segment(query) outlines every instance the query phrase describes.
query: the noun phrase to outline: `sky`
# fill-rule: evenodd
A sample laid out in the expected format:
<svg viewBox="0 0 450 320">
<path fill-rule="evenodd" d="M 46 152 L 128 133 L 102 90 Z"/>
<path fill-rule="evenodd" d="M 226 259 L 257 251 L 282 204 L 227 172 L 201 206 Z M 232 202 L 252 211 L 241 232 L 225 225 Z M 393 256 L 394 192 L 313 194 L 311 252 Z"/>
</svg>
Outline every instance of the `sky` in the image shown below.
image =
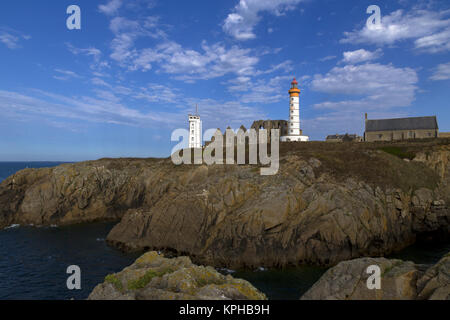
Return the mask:
<svg viewBox="0 0 450 320">
<path fill-rule="evenodd" d="M 300 98 L 301 125 L 304 133 L 314 140 L 324 140 L 327 135 L 347 132 L 363 135 L 365 112 L 371 119 L 436 115 L 441 132 L 450 131 L 450 5 L 448 1 L 376 0 L 236 0 L 222 1 L 200 0 L 69 0 L 16 0 L 0 1 L 0 161 L 78 161 L 112 157 L 168 157 L 176 142 L 170 141 L 174 129 L 188 128 L 188 116 L 198 105 L 204 129 L 249 126 L 254 120 L 287 119 L 289 115 L 289 86 L 295 76 L 302 91 Z M 70 4 L 80 7 L 81 29 L 68 29 L 66 22 Z M 381 24 L 374 28 L 366 24 L 371 14 L 366 11 L 371 4 L 381 8 Z"/>
</svg>

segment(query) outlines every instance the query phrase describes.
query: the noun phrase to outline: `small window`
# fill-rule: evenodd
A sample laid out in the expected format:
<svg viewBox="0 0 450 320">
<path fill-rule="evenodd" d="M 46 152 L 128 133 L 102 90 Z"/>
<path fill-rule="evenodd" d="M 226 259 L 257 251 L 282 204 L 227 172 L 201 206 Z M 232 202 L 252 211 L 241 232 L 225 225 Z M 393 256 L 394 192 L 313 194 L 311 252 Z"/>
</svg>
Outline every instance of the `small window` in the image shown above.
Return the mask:
<svg viewBox="0 0 450 320">
<path fill-rule="evenodd" d="M 381 133 L 380 135 L 379 133 L 378 138 L 381 139 L 383 135 Z"/>
</svg>

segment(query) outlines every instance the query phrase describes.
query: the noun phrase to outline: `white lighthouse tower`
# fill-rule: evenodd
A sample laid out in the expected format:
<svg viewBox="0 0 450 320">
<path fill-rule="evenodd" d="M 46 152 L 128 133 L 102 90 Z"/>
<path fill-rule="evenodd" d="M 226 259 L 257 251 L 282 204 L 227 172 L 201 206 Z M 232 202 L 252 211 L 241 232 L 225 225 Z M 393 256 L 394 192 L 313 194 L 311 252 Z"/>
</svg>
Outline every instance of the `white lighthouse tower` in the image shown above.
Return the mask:
<svg viewBox="0 0 450 320">
<path fill-rule="evenodd" d="M 196 108 L 196 114 L 194 115 L 189 115 L 189 148 L 202 148 L 202 122 L 200 117 L 198 113 L 198 105 Z"/>
<path fill-rule="evenodd" d="M 299 102 L 300 90 L 298 87 L 298 83 L 294 77 L 294 79 L 291 84 L 291 89 L 289 90 L 290 100 L 289 116 L 288 125 L 288 135 L 280 137 L 281 142 L 297 142 L 299 141 L 304 142 L 309 141 L 309 137 L 303 135 L 300 125 L 300 113 Z"/>
</svg>

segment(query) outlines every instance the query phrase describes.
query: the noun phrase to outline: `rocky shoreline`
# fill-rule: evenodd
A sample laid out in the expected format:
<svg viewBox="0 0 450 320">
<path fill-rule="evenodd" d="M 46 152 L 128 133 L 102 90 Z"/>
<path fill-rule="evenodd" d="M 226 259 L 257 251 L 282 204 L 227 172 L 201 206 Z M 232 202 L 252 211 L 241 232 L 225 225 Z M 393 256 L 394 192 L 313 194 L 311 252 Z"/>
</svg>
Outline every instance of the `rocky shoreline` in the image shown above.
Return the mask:
<svg viewBox="0 0 450 320">
<path fill-rule="evenodd" d="M 266 296 L 247 281 L 220 274 L 214 268 L 194 265 L 188 257 L 165 258 L 163 254 L 154 251 L 145 253 L 130 266 L 117 273 L 106 276 L 104 282 L 95 287 L 89 296 L 88 300 L 267 300 Z M 450 252 L 433 265 L 419 265 L 412 262 L 395 259 L 377 258 L 362 258 L 341 262 L 327 271 L 301 298 L 301 300 L 450 300 Z M 367 268 L 374 265 L 380 267 L 380 289 L 369 289 L 367 283 L 369 276 Z"/>
<path fill-rule="evenodd" d="M 119 221 L 107 237 L 108 243 L 123 250 L 159 250 L 177 255 L 187 255 L 197 264 L 234 268 L 275 267 L 305 264 L 332 266 L 342 261 L 369 256 L 384 256 L 413 244 L 420 237 L 448 236 L 450 232 L 450 165 L 450 141 L 438 141 L 384 146 L 379 144 L 336 144 L 318 143 L 281 145 L 280 170 L 276 176 L 260 176 L 258 166 L 174 166 L 169 159 L 106 159 L 73 164 L 64 164 L 54 168 L 22 170 L 0 183 L 0 229 L 14 224 L 29 225 L 63 225 L 99 221 Z M 392 147 L 401 150 L 405 155 L 392 153 Z"/>
</svg>

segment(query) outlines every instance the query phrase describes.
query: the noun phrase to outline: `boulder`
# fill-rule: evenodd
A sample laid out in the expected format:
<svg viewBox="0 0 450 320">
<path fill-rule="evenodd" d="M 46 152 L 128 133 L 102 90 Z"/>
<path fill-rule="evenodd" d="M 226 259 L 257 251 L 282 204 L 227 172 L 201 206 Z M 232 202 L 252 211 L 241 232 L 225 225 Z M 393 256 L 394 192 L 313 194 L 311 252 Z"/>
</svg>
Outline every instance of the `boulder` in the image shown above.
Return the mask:
<svg viewBox="0 0 450 320">
<path fill-rule="evenodd" d="M 145 254 L 136 260 L 132 265 L 117 273 L 106 276 L 104 283 L 98 285 L 89 296 L 88 300 L 265 300 L 266 296 L 244 280 L 234 278 L 230 275 L 225 276 L 217 272 L 214 268 L 194 265 L 188 257 L 180 257 L 169 259 L 153 251 Z"/>
<path fill-rule="evenodd" d="M 375 258 L 361 258 L 342 262 L 327 271 L 301 298 L 303 300 L 422 300 L 427 299 L 446 300 L 450 300 L 450 254 L 441 259 L 439 262 L 423 271 L 423 265 L 416 265 L 412 262 L 404 261 L 395 259 Z M 369 267 L 375 265 L 381 269 L 381 289 L 370 289 L 367 283 L 369 278 L 373 273 L 373 271 L 367 272 Z"/>
</svg>

